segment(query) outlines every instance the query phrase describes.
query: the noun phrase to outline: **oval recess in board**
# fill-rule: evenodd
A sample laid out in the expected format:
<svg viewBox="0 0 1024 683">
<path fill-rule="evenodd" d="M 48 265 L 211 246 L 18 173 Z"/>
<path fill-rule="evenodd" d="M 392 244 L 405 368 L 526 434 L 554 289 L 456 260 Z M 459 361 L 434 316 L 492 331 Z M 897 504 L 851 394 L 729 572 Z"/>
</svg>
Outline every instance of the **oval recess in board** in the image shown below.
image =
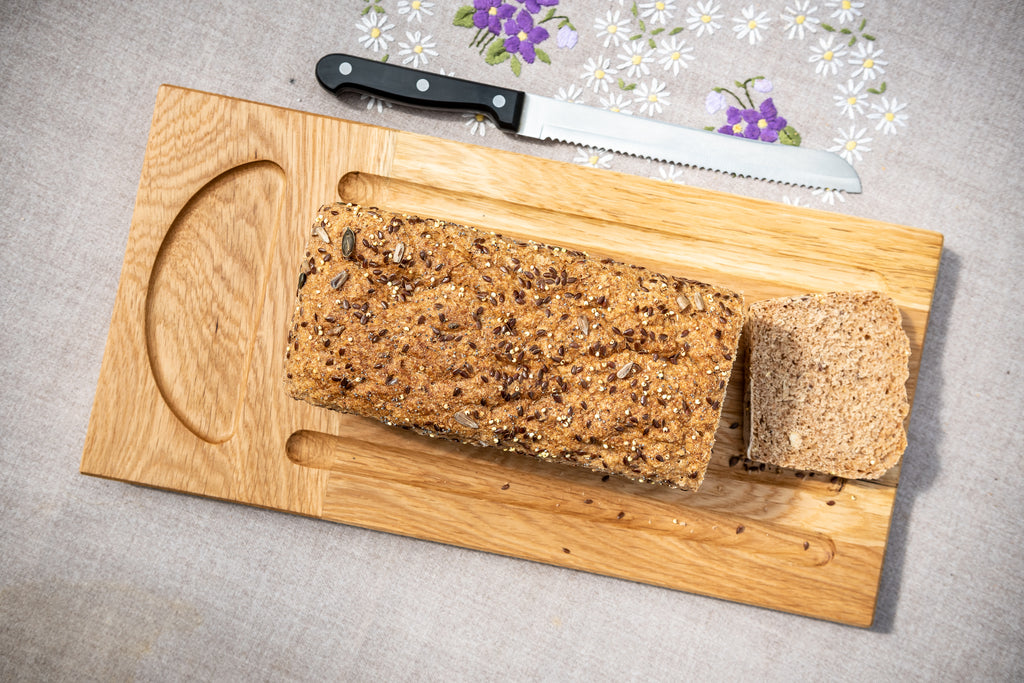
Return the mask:
<svg viewBox="0 0 1024 683">
<path fill-rule="evenodd" d="M 264 294 L 277 221 L 286 186 L 284 170 L 270 161 L 256 161 L 232 168 L 208 182 L 183 206 L 165 235 L 151 271 L 146 304 L 146 341 L 152 372 L 164 400 L 178 419 L 202 440 L 221 444 L 232 437 L 241 402 Z"/>
</svg>

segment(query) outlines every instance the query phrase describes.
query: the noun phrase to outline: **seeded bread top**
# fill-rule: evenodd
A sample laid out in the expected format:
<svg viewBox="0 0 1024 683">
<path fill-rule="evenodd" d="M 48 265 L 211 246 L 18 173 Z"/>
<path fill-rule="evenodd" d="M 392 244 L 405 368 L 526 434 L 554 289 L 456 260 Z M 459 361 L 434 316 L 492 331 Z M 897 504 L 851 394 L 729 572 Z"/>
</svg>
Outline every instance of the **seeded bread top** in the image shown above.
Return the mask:
<svg viewBox="0 0 1024 683">
<path fill-rule="evenodd" d="M 698 488 L 704 477 L 742 324 L 743 298 L 732 291 L 556 247 L 518 241 L 478 229 L 377 209 L 340 204 L 320 207 L 303 261 L 286 359 L 286 384 L 292 396 L 315 404 L 470 443 L 493 446 L 683 488 Z"/>
<path fill-rule="evenodd" d="M 763 301 L 752 304 L 748 313 L 749 355 L 748 377 L 750 424 L 748 455 L 751 459 L 781 466 L 818 471 L 850 478 L 876 478 L 897 463 L 907 446 L 904 422 L 909 410 L 906 386 L 910 348 L 896 303 L 878 292 L 842 292 Z"/>
</svg>

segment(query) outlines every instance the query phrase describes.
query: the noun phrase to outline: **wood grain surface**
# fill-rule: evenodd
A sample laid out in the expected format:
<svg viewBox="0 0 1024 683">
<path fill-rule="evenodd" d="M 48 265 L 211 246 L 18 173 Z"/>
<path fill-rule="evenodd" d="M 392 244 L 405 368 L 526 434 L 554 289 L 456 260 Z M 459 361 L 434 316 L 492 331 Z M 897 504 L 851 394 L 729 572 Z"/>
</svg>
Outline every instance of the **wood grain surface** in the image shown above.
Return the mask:
<svg viewBox="0 0 1024 683">
<path fill-rule="evenodd" d="M 510 454 L 438 441 L 293 401 L 282 390 L 283 354 L 299 261 L 317 206 L 338 199 L 431 215 L 650 267 L 663 273 L 697 278 L 743 291 L 748 303 L 768 297 L 835 290 L 874 289 L 886 292 L 899 304 L 912 349 L 909 391 L 913 393 L 942 246 L 941 234 L 595 170 L 163 85 L 158 94 L 111 325 L 81 465 L 87 474 L 254 505 L 863 626 L 872 621 L 898 477 L 898 467 L 877 482 L 847 481 L 804 472 L 758 467 L 742 459 L 743 358 L 732 376 L 708 476 L 697 494 L 602 478 L 594 473 Z"/>
</svg>

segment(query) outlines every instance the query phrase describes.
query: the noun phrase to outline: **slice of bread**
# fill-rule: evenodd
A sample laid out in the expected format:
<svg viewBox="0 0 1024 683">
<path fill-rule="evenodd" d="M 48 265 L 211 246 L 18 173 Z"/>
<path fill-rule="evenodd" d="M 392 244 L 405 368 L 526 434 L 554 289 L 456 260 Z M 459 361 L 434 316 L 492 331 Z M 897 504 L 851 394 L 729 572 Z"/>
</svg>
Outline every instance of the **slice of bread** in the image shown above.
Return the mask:
<svg viewBox="0 0 1024 683">
<path fill-rule="evenodd" d="M 876 479 L 898 462 L 907 445 L 904 423 L 909 411 L 906 383 L 909 376 L 909 341 L 902 327 L 900 310 L 890 298 L 877 292 L 840 292 L 760 301 L 751 305 L 746 326 L 749 365 L 747 374 L 749 405 L 748 457 L 752 460 L 790 468 L 810 470 L 850 478 Z"/>
</svg>

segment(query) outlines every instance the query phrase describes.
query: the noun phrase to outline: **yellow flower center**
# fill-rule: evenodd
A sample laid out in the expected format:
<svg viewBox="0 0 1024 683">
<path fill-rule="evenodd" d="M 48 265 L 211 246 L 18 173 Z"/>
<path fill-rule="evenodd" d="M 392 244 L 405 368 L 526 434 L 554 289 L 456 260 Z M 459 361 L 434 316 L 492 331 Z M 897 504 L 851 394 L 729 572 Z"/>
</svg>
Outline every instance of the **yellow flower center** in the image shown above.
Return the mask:
<svg viewBox="0 0 1024 683">
<path fill-rule="evenodd" d="M 615 112 L 617 113 L 621 111 L 619 107 L 615 106 L 610 107 L 610 111 Z"/>
<path fill-rule="evenodd" d="M 658 98 L 656 94 L 652 93 L 652 94 L 648 95 L 648 101 L 653 103 L 658 101 Z"/>
<path fill-rule="evenodd" d="M 613 34 L 617 32 L 618 28 L 616 25 L 612 24 L 607 27 L 608 34 L 609 33 Z"/>
<path fill-rule="evenodd" d="M 833 59 L 834 55 L 833 51 L 829 50 L 824 53 L 822 57 L 823 60 L 830 61 Z"/>
<path fill-rule="evenodd" d="M 418 10 L 421 8 L 421 4 L 420 0 L 414 0 L 411 4 L 411 8 L 414 10 Z"/>
<path fill-rule="evenodd" d="M 851 4 L 850 0 L 842 0 L 841 5 L 841 6 L 843 10 L 847 10 L 851 9 Z"/>
<path fill-rule="evenodd" d="M 851 140 L 846 143 L 845 148 L 850 151 L 854 150 L 857 146 L 857 142 L 855 140 Z"/>
<path fill-rule="evenodd" d="M 491 16 L 495 16 L 497 13 L 497 9 L 496 7 L 493 7 L 489 8 L 488 13 Z"/>
<path fill-rule="evenodd" d="M 656 2 L 655 4 L 655 8 L 659 11 L 664 11 L 665 9 L 665 3 L 663 2 Z"/>
<path fill-rule="evenodd" d="M 757 27 L 757 25 L 756 21 L 752 20 L 751 19 L 748 23 L 748 29 L 754 30 Z"/>
<path fill-rule="evenodd" d="M 522 42 L 528 40 L 528 36 L 526 32 L 521 30 L 521 31 L 517 33 L 516 37 Z"/>
<path fill-rule="evenodd" d="M 732 129 L 735 134 L 739 134 L 742 133 L 743 127 L 742 123 L 737 123 L 732 126 Z"/>
<path fill-rule="evenodd" d="M 795 19 L 795 23 L 798 24 L 802 24 L 804 23 L 806 19 L 806 15 L 797 15 Z"/>
<path fill-rule="evenodd" d="M 423 52 L 423 48 L 421 45 L 418 45 L 414 46 L 413 51 L 418 54 L 422 53 Z"/>
<path fill-rule="evenodd" d="M 597 69 L 594 73 L 594 77 L 599 80 L 604 78 L 606 74 L 604 70 L 600 69 Z"/>
<path fill-rule="evenodd" d="M 594 155 L 589 156 L 588 161 L 590 165 L 597 165 L 599 161 L 599 159 L 598 155 L 594 154 Z"/>
<path fill-rule="evenodd" d="M 853 105 L 857 103 L 857 99 L 855 96 L 851 96 L 847 98 L 847 101 L 849 105 Z"/>
<path fill-rule="evenodd" d="M 888 121 L 893 121 L 895 117 L 894 113 L 892 112 L 887 112 L 884 114 L 884 118 Z"/>
<path fill-rule="evenodd" d="M 485 116 L 481 114 L 476 114 L 474 118 L 478 122 L 483 123 L 485 119 Z"/>
<path fill-rule="evenodd" d="M 711 20 L 711 16 L 707 14 L 703 14 L 700 18 L 701 21 L 706 24 L 710 22 Z"/>
<path fill-rule="evenodd" d="M 762 118 L 757 123 L 757 125 L 759 129 L 763 129 L 767 128 L 768 124 L 767 120 Z"/>
<path fill-rule="evenodd" d="M 868 58 L 863 63 L 863 65 L 865 69 L 869 69 L 873 68 L 874 64 L 874 62 L 872 59 Z"/>
<path fill-rule="evenodd" d="M 639 55 L 634 55 L 631 60 L 632 64 L 635 65 L 639 65 L 642 61 L 642 57 Z"/>
<path fill-rule="evenodd" d="M 674 51 L 670 56 L 673 61 L 678 61 L 681 57 L 681 53 L 678 51 Z"/>
<path fill-rule="evenodd" d="M 380 28 L 375 27 L 371 29 L 370 34 L 371 38 L 377 39 L 381 34 Z"/>
</svg>

